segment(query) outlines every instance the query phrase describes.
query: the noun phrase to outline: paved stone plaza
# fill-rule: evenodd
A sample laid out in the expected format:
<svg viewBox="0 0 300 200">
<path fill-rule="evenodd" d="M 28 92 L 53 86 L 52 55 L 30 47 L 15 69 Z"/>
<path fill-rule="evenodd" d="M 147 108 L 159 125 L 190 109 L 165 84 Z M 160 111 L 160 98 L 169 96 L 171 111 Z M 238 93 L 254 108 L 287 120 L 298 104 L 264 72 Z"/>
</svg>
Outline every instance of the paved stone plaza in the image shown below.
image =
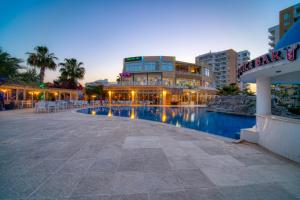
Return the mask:
<svg viewBox="0 0 300 200">
<path fill-rule="evenodd" d="M 26 199 L 35 200 L 68 200 L 160 200 L 194 200 L 209 199 L 213 200 L 224 199 L 228 200 L 245 199 L 253 200 L 257 199 L 275 200 L 300 199 L 300 166 L 292 162 L 271 153 L 255 145 L 244 143 L 237 144 L 204 134 L 196 131 L 155 122 L 103 116 L 94 116 L 71 112 L 66 112 L 46 114 L 35 114 L 30 111 L 22 111 L 0 112 L 0 199 L 22 200 Z"/>
</svg>

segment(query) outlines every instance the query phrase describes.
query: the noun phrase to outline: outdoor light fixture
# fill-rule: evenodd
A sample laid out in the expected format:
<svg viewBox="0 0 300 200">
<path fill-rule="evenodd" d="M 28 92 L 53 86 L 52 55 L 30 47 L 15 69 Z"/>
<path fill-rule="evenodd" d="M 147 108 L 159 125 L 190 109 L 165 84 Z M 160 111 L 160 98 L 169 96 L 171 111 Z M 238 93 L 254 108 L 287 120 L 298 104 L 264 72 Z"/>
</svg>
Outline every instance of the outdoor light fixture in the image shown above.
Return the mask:
<svg viewBox="0 0 300 200">
<path fill-rule="evenodd" d="M 94 110 L 92 110 L 91 113 L 93 116 L 96 115 L 96 111 Z"/>
<path fill-rule="evenodd" d="M 112 117 L 112 113 L 111 108 L 108 113 L 108 117 Z"/>
</svg>

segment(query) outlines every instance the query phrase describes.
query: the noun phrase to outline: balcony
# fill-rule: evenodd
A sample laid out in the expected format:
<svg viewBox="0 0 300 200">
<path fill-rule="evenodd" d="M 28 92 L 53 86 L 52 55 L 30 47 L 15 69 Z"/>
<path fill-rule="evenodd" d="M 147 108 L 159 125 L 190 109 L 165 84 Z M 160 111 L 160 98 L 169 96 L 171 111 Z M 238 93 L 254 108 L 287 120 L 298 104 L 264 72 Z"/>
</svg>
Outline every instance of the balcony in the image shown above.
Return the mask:
<svg viewBox="0 0 300 200">
<path fill-rule="evenodd" d="M 276 40 L 275 39 L 275 36 L 273 35 L 269 35 L 268 38 L 272 41 Z"/>
<path fill-rule="evenodd" d="M 210 86 L 192 85 L 185 85 L 179 84 L 173 85 L 175 84 L 169 85 L 168 83 L 159 81 L 158 82 L 154 82 L 147 84 L 146 85 L 139 82 L 134 82 L 130 81 L 132 82 L 115 83 L 108 84 L 107 87 L 114 86 L 118 87 L 119 86 L 162 86 L 171 89 L 200 89 L 198 90 L 203 89 L 215 90 L 216 89 Z"/>
<path fill-rule="evenodd" d="M 273 42 L 271 42 L 267 43 L 272 47 L 274 48 L 275 47 L 275 43 Z"/>
</svg>

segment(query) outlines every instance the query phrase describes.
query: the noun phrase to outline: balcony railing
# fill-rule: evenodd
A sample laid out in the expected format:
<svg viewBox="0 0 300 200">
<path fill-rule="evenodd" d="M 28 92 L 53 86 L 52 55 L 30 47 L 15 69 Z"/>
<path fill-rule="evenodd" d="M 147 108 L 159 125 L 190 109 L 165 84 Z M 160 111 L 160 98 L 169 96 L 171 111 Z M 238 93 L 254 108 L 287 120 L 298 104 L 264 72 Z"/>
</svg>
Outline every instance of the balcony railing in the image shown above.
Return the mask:
<svg viewBox="0 0 300 200">
<path fill-rule="evenodd" d="M 108 86 L 162 86 L 170 88 L 185 89 L 215 89 L 214 87 L 208 86 L 198 86 L 200 85 L 194 86 L 190 86 L 177 84 L 175 85 L 171 84 L 171 85 L 165 82 L 161 82 L 161 81 L 159 82 L 154 82 L 147 84 L 142 83 L 138 82 L 131 82 L 115 83 L 107 85 Z"/>
<path fill-rule="evenodd" d="M 181 75 L 192 75 L 197 76 L 201 76 L 204 75 L 200 73 L 196 73 L 181 71 L 176 71 L 176 74 Z"/>
</svg>

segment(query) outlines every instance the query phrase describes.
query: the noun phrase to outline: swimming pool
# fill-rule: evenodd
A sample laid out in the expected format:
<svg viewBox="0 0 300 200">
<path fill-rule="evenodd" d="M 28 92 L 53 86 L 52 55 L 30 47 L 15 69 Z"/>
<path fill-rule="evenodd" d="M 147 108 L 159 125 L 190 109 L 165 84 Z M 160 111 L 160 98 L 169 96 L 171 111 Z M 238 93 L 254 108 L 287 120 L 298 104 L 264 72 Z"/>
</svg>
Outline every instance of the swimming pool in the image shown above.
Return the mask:
<svg viewBox="0 0 300 200">
<path fill-rule="evenodd" d="M 206 108 L 196 107 L 131 107 L 117 106 L 108 107 L 88 108 L 79 110 L 78 112 L 89 114 L 98 115 L 106 115 L 110 117 L 114 116 L 127 117 L 134 119 L 141 119 L 161 122 L 170 124 L 174 125 L 178 127 L 184 127 L 198 130 L 225 137 L 236 139 L 240 139 L 240 129 L 244 128 L 248 128 L 254 126 L 256 122 L 255 117 L 242 116 L 226 114 L 214 112 L 207 112 Z"/>
</svg>

